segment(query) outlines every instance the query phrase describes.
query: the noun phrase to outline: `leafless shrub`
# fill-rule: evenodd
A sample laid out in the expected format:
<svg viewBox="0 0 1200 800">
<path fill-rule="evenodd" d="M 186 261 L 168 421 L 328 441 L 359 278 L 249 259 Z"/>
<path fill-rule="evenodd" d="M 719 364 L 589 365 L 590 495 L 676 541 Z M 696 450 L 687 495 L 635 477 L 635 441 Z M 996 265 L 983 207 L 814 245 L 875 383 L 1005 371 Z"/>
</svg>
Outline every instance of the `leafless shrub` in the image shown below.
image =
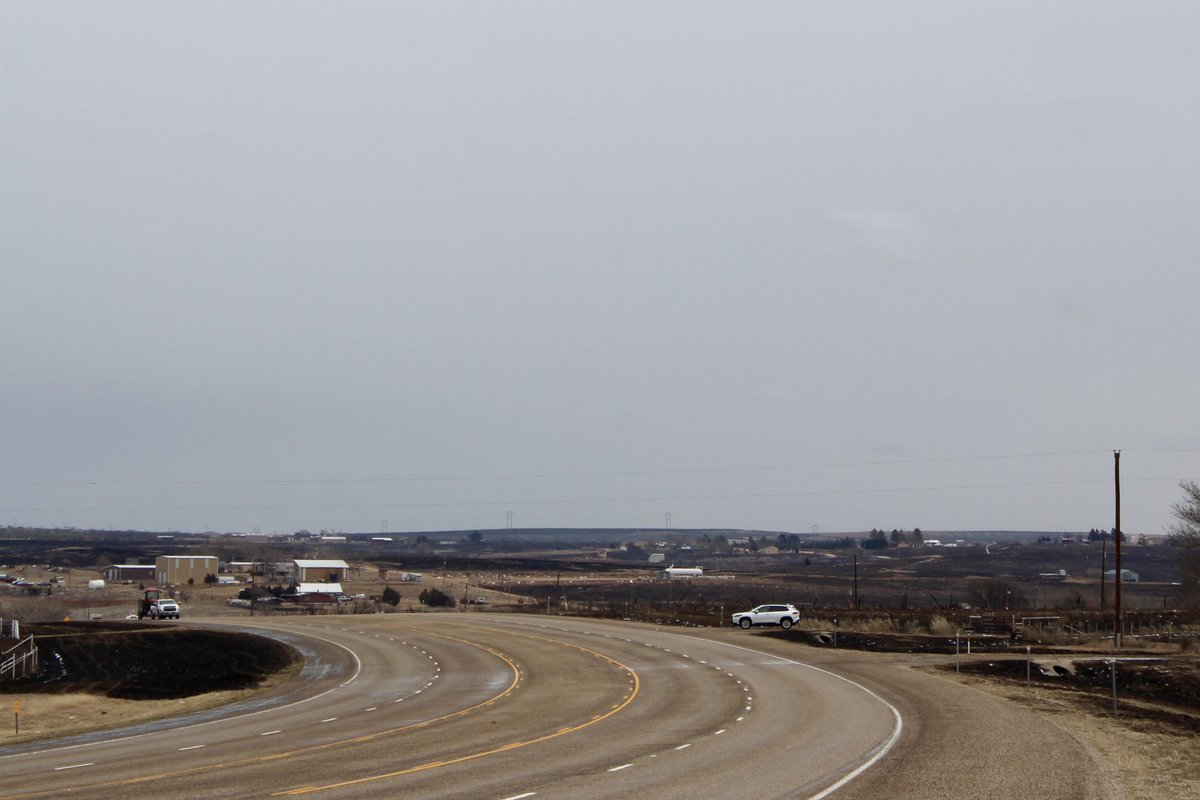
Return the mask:
<svg viewBox="0 0 1200 800">
<path fill-rule="evenodd" d="M 0 607 L 0 616 L 15 618 L 24 624 L 30 624 L 62 621 L 69 616 L 70 611 L 66 603 L 57 597 L 51 596 L 30 596 L 26 597 L 14 596 L 4 600 Z"/>
</svg>

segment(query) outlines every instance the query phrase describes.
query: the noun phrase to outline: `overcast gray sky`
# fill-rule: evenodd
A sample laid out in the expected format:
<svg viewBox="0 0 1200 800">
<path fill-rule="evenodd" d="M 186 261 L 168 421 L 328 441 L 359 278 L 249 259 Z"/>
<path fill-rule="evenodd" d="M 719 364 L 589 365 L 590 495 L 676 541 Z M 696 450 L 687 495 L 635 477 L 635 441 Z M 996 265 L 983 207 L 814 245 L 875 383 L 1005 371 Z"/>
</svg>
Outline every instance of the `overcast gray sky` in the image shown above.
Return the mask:
<svg viewBox="0 0 1200 800">
<path fill-rule="evenodd" d="M 400 530 L 505 527 L 598 526 L 728 527 L 830 532 L 880 528 L 1078 530 L 1113 525 L 1112 449 L 1122 449 L 1124 530 L 1162 533 L 1182 479 L 1200 479 L 1200 377 L 1195 360 L 1200 292 L 1200 5 L 1193 3 L 640 3 L 500 2 L 482 3 L 58 3 L 0 1 L 0 523 L 196 530 Z"/>
</svg>

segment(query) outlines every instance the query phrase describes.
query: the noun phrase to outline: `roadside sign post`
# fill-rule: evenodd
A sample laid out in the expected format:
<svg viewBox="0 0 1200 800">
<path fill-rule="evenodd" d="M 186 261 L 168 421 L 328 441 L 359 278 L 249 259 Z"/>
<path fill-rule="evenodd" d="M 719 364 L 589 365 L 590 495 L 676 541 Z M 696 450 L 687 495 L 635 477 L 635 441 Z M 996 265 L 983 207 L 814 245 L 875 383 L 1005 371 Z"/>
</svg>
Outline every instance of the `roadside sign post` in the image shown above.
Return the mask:
<svg viewBox="0 0 1200 800">
<path fill-rule="evenodd" d="M 960 671 L 960 633 L 956 632 L 955 640 L 956 646 L 956 673 Z"/>
<path fill-rule="evenodd" d="M 14 707 L 14 725 L 15 735 L 19 735 L 19 716 L 20 704 L 19 700 L 14 700 L 13 709 Z"/>
<path fill-rule="evenodd" d="M 1027 688 L 1031 687 L 1031 649 L 1030 645 L 1026 645 L 1027 655 L 1027 677 Z"/>
</svg>

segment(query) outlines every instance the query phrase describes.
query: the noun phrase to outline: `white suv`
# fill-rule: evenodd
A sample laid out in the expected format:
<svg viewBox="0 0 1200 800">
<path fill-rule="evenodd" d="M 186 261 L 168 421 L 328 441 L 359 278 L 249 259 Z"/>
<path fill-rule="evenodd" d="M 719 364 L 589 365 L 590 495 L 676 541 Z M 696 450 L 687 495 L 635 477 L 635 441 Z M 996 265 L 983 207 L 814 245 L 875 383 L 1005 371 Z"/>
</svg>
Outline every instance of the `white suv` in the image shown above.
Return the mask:
<svg viewBox="0 0 1200 800">
<path fill-rule="evenodd" d="M 732 615 L 733 624 L 748 630 L 752 625 L 780 625 L 783 629 L 788 629 L 799 620 L 799 611 L 791 604 L 770 604 L 768 605 L 761 605 L 747 612 L 740 612 Z"/>
</svg>

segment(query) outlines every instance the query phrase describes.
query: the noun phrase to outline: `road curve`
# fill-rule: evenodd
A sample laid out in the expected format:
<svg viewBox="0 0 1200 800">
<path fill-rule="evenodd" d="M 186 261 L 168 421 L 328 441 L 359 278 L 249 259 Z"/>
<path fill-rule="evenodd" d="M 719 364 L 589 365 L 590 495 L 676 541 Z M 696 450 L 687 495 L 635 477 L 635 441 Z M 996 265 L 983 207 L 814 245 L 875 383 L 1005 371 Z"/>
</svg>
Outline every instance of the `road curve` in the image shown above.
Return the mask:
<svg viewBox="0 0 1200 800">
<path fill-rule="evenodd" d="M 5 777 L 0 797 L 115 796 L 137 790 L 165 798 L 240 796 L 374 797 L 395 793 L 419 797 L 604 797 L 651 791 L 656 798 L 693 796 L 700 785 L 708 796 L 739 796 L 751 781 L 762 797 L 793 797 L 835 783 L 892 738 L 896 721 L 885 703 L 841 679 L 780 658 L 637 625 L 523 616 L 430 614 L 257 620 L 239 625 L 310 643 L 310 650 L 343 651 L 342 665 L 267 708 L 234 710 L 200 722 L 191 720 L 0 752 Z M 859 721 L 853 727 L 841 724 L 848 713 Z"/>
<path fill-rule="evenodd" d="M 303 644 L 325 667 L 257 708 L 232 708 L 199 721 L 192 719 L 33 747 L 0 749 L 0 799 L 151 794 L 158 798 L 277 797 L 342 798 L 616 798 L 640 794 L 656 798 L 810 798 L 862 796 L 855 787 L 888 788 L 888 796 L 929 797 L 899 782 L 885 787 L 877 776 L 896 774 L 894 749 L 912 755 L 911 729 L 901 715 L 929 713 L 905 693 L 895 694 L 868 663 L 803 664 L 794 645 L 739 631 L 697 632 L 610 621 L 519 615 L 425 614 L 246 619 L 237 625 Z"/>
</svg>

